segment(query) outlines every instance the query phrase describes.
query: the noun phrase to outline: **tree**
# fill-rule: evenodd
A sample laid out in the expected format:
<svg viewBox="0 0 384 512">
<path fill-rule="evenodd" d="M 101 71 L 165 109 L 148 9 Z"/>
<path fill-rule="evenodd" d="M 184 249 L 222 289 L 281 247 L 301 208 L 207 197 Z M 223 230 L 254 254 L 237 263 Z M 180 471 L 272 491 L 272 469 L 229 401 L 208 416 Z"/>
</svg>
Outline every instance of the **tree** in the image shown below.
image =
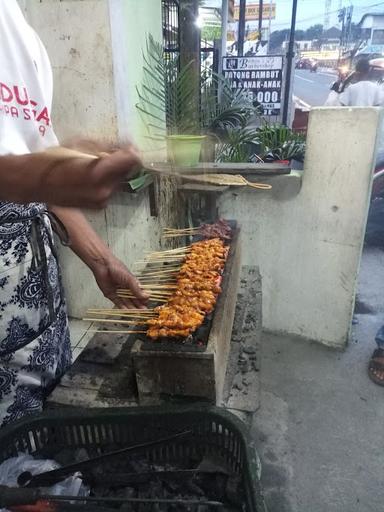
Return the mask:
<svg viewBox="0 0 384 512">
<path fill-rule="evenodd" d="M 296 30 L 295 33 L 295 40 L 300 41 L 305 40 L 306 38 L 306 31 L 302 30 Z"/>
<path fill-rule="evenodd" d="M 275 50 L 281 47 L 284 41 L 288 40 L 289 38 L 290 31 L 289 29 L 285 29 L 283 30 L 278 30 L 271 33 L 270 40 L 270 48 L 271 50 Z"/>
<path fill-rule="evenodd" d="M 321 38 L 323 33 L 323 25 L 321 24 L 315 24 L 307 29 L 305 32 L 305 39 L 308 40 L 316 40 Z"/>
</svg>

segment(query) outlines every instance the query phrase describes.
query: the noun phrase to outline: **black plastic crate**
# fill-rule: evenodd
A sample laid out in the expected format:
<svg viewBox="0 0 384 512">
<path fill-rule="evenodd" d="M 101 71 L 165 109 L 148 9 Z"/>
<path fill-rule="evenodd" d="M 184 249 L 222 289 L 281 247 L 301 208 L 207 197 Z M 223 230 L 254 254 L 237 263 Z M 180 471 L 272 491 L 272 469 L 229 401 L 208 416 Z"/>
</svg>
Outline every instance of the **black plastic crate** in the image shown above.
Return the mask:
<svg viewBox="0 0 384 512">
<path fill-rule="evenodd" d="M 241 476 L 246 496 L 246 512 L 266 512 L 258 477 L 258 460 L 254 446 L 243 423 L 233 415 L 219 408 L 195 405 L 184 407 L 156 407 L 93 409 L 67 409 L 47 411 L 40 415 L 28 417 L 0 430 L 0 462 L 21 453 L 28 453 L 39 456 L 52 450 L 54 452 L 66 447 L 81 448 L 96 448 L 100 454 L 109 449 L 111 445 L 127 445 L 154 440 L 187 430 L 193 431 L 187 438 L 180 438 L 146 450 L 145 455 L 148 460 L 159 463 L 182 463 L 183 459 L 192 456 L 217 455 L 225 459 L 233 472 Z"/>
</svg>

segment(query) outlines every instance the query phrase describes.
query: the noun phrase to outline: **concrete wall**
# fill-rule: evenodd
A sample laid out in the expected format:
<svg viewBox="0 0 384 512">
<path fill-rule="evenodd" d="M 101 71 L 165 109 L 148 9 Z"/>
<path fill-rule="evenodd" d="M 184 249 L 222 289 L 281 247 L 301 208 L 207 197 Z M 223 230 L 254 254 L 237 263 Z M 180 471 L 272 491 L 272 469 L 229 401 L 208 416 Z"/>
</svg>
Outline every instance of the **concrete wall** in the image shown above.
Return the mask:
<svg viewBox="0 0 384 512">
<path fill-rule="evenodd" d="M 124 141 L 128 138 L 138 143 L 142 142 L 143 123 L 135 107 L 137 101 L 135 87 L 140 82 L 143 64 L 142 53 L 147 32 L 151 32 L 154 37 L 161 38 L 161 0 L 147 0 L 140 2 L 133 0 L 84 0 L 75 2 L 71 0 L 19 0 L 26 16 L 45 44 L 52 62 L 54 74 L 54 97 L 53 120 L 57 134 L 61 140 L 77 136 Z M 135 196 L 125 193 L 118 194 L 106 210 L 98 213 L 87 212 L 87 217 L 96 230 L 118 256 L 129 266 L 141 257 L 144 250 L 156 249 L 159 245 L 159 219 L 150 216 L 148 191 Z M 101 307 L 108 304 L 97 289 L 90 272 L 67 248 L 61 248 L 60 253 L 70 315 L 82 318 L 88 307 Z"/>
<path fill-rule="evenodd" d="M 264 329 L 293 334 L 340 348 L 347 343 L 353 309 L 355 286 L 358 272 L 370 190 L 376 137 L 380 115 L 379 109 L 332 109 L 318 108 L 311 112 L 308 136 L 308 146 L 301 190 L 296 194 L 287 194 L 287 189 L 276 186 L 275 192 L 256 192 L 250 189 L 235 193 L 227 192 L 220 198 L 219 209 L 221 216 L 238 220 L 242 228 L 243 252 L 243 264 L 259 266 L 263 282 L 263 317 Z M 287 181 L 294 182 L 296 177 L 290 177 Z"/>
<path fill-rule="evenodd" d="M 148 142 L 145 138 L 146 131 L 144 121 L 135 106 L 139 99 L 136 88 L 143 82 L 143 54 L 146 50 L 147 37 L 150 33 L 157 41 L 162 41 L 162 23 L 161 0 L 147 0 L 143 1 L 133 0 L 109 0 L 114 60 L 115 84 L 116 99 L 119 106 L 117 113 L 120 133 L 132 139 L 145 151 L 148 147 Z"/>
</svg>

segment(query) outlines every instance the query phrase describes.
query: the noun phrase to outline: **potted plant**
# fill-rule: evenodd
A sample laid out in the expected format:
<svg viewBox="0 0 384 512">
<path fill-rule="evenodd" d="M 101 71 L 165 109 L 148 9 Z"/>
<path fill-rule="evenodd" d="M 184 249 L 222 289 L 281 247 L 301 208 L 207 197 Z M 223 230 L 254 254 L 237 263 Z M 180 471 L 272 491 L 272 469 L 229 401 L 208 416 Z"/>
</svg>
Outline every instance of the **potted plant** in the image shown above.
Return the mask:
<svg viewBox="0 0 384 512">
<path fill-rule="evenodd" d="M 243 126 L 256 111 L 241 91 L 233 91 L 227 81 L 216 73 L 201 77 L 200 101 L 196 101 L 196 91 L 193 73 L 195 73 L 195 63 L 192 61 L 179 70 L 178 59 L 164 53 L 162 46 L 149 36 L 147 42 L 146 52 L 144 55 L 143 82 L 137 89 L 139 100 L 136 106 L 143 116 L 147 130 L 147 137 L 152 140 L 167 141 L 168 154 L 175 165 L 186 167 L 198 164 L 203 141 L 212 135 L 216 141 L 220 135 L 230 127 Z"/>
<path fill-rule="evenodd" d="M 280 124 L 265 124 L 257 129 L 256 136 L 257 142 L 259 146 L 259 156 L 265 161 L 289 161 L 296 164 L 296 168 L 301 167 L 304 160 L 306 145 L 304 134 L 297 133 L 285 126 Z"/>
</svg>

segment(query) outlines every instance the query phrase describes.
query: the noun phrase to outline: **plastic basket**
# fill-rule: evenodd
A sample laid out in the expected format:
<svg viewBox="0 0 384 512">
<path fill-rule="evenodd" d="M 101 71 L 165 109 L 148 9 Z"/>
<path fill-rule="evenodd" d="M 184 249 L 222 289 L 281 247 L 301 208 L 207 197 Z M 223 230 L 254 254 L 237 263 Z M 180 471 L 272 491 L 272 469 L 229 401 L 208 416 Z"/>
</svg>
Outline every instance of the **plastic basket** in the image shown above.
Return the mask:
<svg viewBox="0 0 384 512">
<path fill-rule="evenodd" d="M 186 438 L 172 441 L 147 449 L 145 455 L 151 461 L 160 463 L 182 462 L 184 458 L 192 456 L 218 455 L 226 460 L 234 473 L 241 476 L 246 496 L 246 512 L 266 512 L 258 476 L 258 458 L 253 444 L 243 423 L 231 414 L 216 407 L 195 406 L 173 408 L 161 407 L 121 408 L 80 410 L 76 409 L 66 409 L 47 411 L 40 415 L 26 418 L 0 430 L 0 462 L 16 455 L 21 452 L 39 455 L 52 449 L 58 451 L 64 447 L 85 448 L 96 447 L 100 453 L 111 448 L 111 444 L 125 446 L 168 436 L 186 430 L 191 430 L 192 434 Z"/>
</svg>

